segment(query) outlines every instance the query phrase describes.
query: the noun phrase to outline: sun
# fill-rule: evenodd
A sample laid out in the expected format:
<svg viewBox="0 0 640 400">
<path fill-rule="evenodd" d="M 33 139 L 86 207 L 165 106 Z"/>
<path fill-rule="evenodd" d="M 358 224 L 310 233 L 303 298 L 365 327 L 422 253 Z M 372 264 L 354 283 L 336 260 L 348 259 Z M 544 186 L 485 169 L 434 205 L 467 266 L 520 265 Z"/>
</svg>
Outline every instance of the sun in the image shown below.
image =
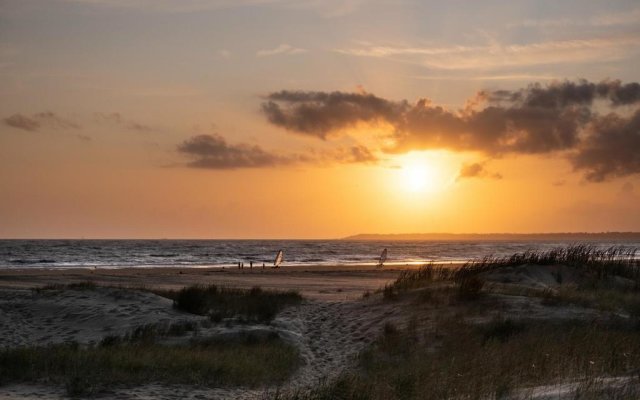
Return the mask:
<svg viewBox="0 0 640 400">
<path fill-rule="evenodd" d="M 415 163 L 411 163 L 401 167 L 402 169 L 402 182 L 405 189 L 411 192 L 425 192 L 432 183 L 433 175 L 431 168 L 427 165 L 422 165 Z"/>
<path fill-rule="evenodd" d="M 435 162 L 422 154 L 410 154 L 400 159 L 400 164 L 398 180 L 403 190 L 413 193 L 431 193 L 437 191 L 442 184 L 442 175 L 439 171 Z"/>
</svg>

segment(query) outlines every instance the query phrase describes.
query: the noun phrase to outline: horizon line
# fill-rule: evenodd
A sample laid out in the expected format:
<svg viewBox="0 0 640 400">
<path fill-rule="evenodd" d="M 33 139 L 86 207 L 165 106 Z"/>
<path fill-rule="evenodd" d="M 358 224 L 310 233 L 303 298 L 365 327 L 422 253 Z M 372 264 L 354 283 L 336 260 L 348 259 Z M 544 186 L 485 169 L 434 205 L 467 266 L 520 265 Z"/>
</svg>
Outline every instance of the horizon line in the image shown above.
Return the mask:
<svg viewBox="0 0 640 400">
<path fill-rule="evenodd" d="M 640 231 L 562 231 L 558 232 L 488 232 L 484 233 L 472 232 L 464 232 L 460 233 L 448 232 L 424 232 L 402 233 L 360 233 L 339 237 L 318 237 L 312 238 L 278 237 L 274 238 L 262 237 L 238 237 L 234 238 L 216 237 L 109 237 L 0 237 L 0 240 L 160 240 L 175 241 L 186 240 L 246 241 L 266 241 L 270 240 L 279 241 L 301 241 L 344 240 L 361 237 L 385 236 L 390 237 L 413 236 L 524 236 L 548 236 L 571 235 L 596 236 L 599 235 L 640 235 Z"/>
</svg>

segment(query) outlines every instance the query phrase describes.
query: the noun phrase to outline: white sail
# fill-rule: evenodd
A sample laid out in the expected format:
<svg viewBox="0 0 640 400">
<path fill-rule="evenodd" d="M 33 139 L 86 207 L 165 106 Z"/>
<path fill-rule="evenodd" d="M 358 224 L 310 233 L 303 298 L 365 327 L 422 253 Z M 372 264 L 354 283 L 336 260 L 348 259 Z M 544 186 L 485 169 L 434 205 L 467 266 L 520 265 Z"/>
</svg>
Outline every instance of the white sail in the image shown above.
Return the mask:
<svg viewBox="0 0 640 400">
<path fill-rule="evenodd" d="M 279 250 L 274 261 L 274 268 L 278 268 L 282 262 L 283 260 L 283 250 Z"/>
<path fill-rule="evenodd" d="M 387 259 L 387 249 L 385 248 L 382 252 L 379 258 L 379 261 L 378 266 L 381 267 L 382 267 L 384 263 Z"/>
</svg>

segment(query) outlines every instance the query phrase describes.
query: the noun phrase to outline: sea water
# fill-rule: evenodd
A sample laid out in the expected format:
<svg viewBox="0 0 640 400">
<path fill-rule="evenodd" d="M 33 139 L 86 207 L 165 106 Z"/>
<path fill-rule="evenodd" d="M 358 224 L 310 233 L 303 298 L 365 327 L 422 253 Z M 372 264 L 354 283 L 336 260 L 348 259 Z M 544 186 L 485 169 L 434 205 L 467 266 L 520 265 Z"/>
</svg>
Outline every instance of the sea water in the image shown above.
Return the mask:
<svg viewBox="0 0 640 400">
<path fill-rule="evenodd" d="M 0 240 L 0 268 L 111 268 L 134 267 L 167 267 L 171 266 L 192 267 L 231 267 L 242 261 L 248 268 L 250 261 L 256 266 L 271 265 L 278 250 L 282 249 L 284 253 L 284 265 L 323 265 L 376 264 L 382 249 L 388 248 L 388 258 L 386 264 L 419 264 L 432 261 L 458 263 L 490 255 L 503 256 L 528 250 L 546 250 L 576 243 L 563 241 L 389 241 L 315 240 Z M 587 244 L 597 247 L 622 246 L 640 248 L 640 241 L 592 241 Z"/>
</svg>

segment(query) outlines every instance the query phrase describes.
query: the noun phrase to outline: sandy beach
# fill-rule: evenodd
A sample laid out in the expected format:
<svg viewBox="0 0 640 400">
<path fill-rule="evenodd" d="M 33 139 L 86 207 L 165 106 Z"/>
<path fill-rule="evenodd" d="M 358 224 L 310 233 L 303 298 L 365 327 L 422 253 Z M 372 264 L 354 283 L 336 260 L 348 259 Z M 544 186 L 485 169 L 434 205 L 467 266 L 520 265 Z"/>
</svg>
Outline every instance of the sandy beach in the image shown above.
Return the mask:
<svg viewBox="0 0 640 400">
<path fill-rule="evenodd" d="M 235 268 L 190 268 L 168 267 L 102 269 L 40 269 L 36 268 L 0 270 L 0 289 L 30 289 L 47 285 L 92 282 L 102 286 L 106 285 L 139 288 L 144 287 L 149 288 L 176 289 L 195 284 L 214 284 L 224 286 L 248 288 L 255 286 L 281 290 L 297 290 L 304 296 L 312 299 L 339 300 L 360 298 L 364 292 L 378 289 L 397 277 L 399 271 L 418 267 L 416 266 L 396 266 L 380 268 L 373 266 L 351 265 L 349 266 L 287 266 L 276 269 L 259 267 L 239 269 Z"/>
<path fill-rule="evenodd" d="M 276 390 L 288 393 L 312 389 L 322 382 L 329 382 L 354 366 L 360 353 L 389 329 L 406 329 L 413 324 L 424 327 L 425 332 L 436 329 L 441 320 L 456 316 L 470 325 L 487 324 L 499 317 L 545 322 L 578 321 L 600 324 L 615 318 L 628 319 L 627 315 L 568 303 L 561 306 L 546 303 L 540 297 L 519 294 L 518 291 L 560 291 L 559 274 L 564 276 L 564 286 L 581 284 L 586 276 L 573 268 L 554 266 L 522 265 L 484 274 L 489 295 L 480 306 L 457 300 L 435 285 L 427 298 L 418 292 L 389 299 L 380 289 L 393 282 L 405 271 L 419 272 L 418 267 L 320 266 L 245 269 L 195 268 L 52 269 L 13 269 L 0 271 L 0 349 L 70 343 L 97 345 L 106 337 L 124 335 L 142 326 L 166 326 L 188 323 L 199 325 L 198 330 L 186 336 L 163 339 L 170 345 L 178 345 L 197 338 L 216 338 L 225 340 L 249 333 L 258 337 L 275 335 L 296 348 L 302 364 L 283 384 L 255 387 L 204 387 L 153 382 L 134 386 L 127 385 L 110 387 L 99 394 L 101 399 L 268 399 Z M 153 293 L 152 289 L 178 289 L 197 284 L 241 288 L 259 287 L 269 289 L 298 291 L 304 298 L 299 305 L 287 307 L 268 323 L 212 323 L 208 317 L 188 313 L 174 308 L 172 300 Z M 63 386 L 39 383 L 0 385 L 0 399 L 54 399 L 69 398 Z M 575 384 L 565 382 L 563 386 L 536 387 L 511 398 L 545 399 L 571 397 Z M 63 285 L 91 282 L 89 289 Z M 616 279 L 615 285 L 628 284 L 630 280 Z"/>
<path fill-rule="evenodd" d="M 306 266 L 275 269 L 167 268 L 83 269 L 16 269 L 0 271 L 0 347 L 31 346 L 70 342 L 85 344 L 98 343 L 104 336 L 124 334 L 142 325 L 175 323 L 185 321 L 204 322 L 207 318 L 185 313 L 174 309 L 170 300 L 138 288 L 178 289 L 195 284 L 214 284 L 223 286 L 248 288 L 258 286 L 266 289 L 297 290 L 306 298 L 302 305 L 286 309 L 268 326 L 256 325 L 229 326 L 215 325 L 201 331 L 199 335 L 227 337 L 241 331 L 261 332 L 266 330 L 276 332 L 299 349 L 304 364 L 288 384 L 289 388 L 309 388 L 320 381 L 337 375 L 349 364 L 352 358 L 377 336 L 386 322 L 400 320 L 401 316 L 392 305 L 363 300 L 363 293 L 377 290 L 397 277 L 402 267 L 380 268 L 364 266 L 333 267 L 327 266 Z M 111 398 L 168 398 L 259 398 L 266 390 L 228 389 L 224 388 L 201 390 L 173 386 L 168 388 L 162 385 L 146 385 L 135 389 L 115 390 Z M 0 388 L 0 398 L 65 398 L 64 389 L 49 386 L 13 385 Z M 38 287 L 69 284 L 91 282 L 99 286 L 94 290 L 35 291 Z"/>
</svg>

